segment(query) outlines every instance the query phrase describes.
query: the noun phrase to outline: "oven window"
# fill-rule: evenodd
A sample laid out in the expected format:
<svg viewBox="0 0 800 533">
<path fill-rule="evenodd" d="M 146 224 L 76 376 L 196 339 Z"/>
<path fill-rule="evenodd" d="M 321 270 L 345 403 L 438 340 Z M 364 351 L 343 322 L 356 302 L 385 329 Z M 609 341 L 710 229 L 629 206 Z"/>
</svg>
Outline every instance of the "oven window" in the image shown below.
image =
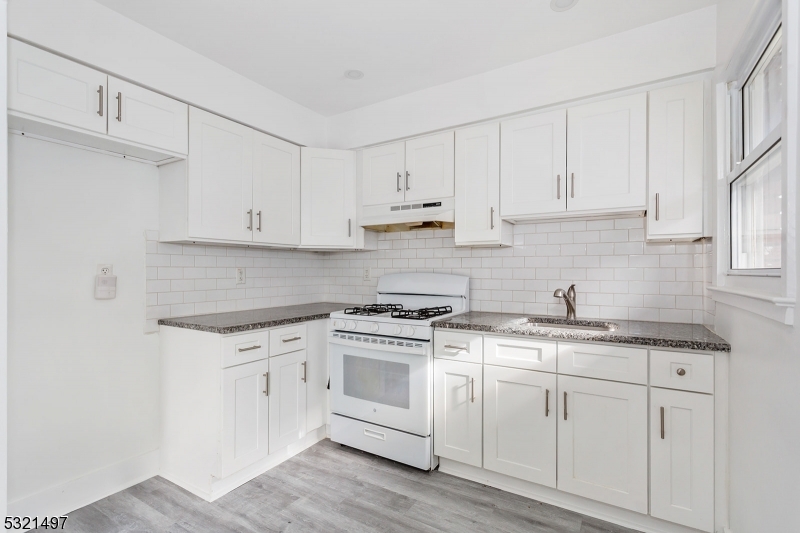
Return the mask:
<svg viewBox="0 0 800 533">
<path fill-rule="evenodd" d="M 344 395 L 359 399 L 405 409 L 409 409 L 409 384 L 410 366 L 406 364 L 344 354 L 343 359 L 343 391 Z"/>
</svg>

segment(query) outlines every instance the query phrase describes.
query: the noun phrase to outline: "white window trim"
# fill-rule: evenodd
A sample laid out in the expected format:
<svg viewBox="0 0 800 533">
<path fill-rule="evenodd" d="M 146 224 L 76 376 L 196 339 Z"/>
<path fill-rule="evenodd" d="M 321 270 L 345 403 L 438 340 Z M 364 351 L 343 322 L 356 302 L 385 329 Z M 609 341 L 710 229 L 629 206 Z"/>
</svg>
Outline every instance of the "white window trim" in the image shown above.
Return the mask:
<svg viewBox="0 0 800 533">
<path fill-rule="evenodd" d="M 797 60 L 800 55 L 798 44 L 797 27 L 782 27 L 783 57 L 782 61 L 784 110 L 780 129 L 772 133 L 733 170 L 729 172 L 729 163 L 731 159 L 731 127 L 736 128 L 737 151 L 741 151 L 741 104 L 736 102 L 737 115 L 728 120 L 731 94 L 737 94 L 781 24 L 781 1 L 762 1 L 758 12 L 754 16 L 725 74 L 726 83 L 719 83 L 716 88 L 717 143 L 716 218 L 717 229 L 714 240 L 716 264 L 715 283 L 708 289 L 716 302 L 737 307 L 788 325 L 793 325 L 796 300 L 796 179 L 798 164 L 798 142 L 797 101 L 799 97 Z M 782 153 L 782 268 L 759 272 L 749 271 L 734 271 L 730 269 L 730 183 L 756 160 L 767 152 L 780 137 Z M 786 20 L 795 20 L 798 14 L 797 2 L 783 2 Z"/>
</svg>

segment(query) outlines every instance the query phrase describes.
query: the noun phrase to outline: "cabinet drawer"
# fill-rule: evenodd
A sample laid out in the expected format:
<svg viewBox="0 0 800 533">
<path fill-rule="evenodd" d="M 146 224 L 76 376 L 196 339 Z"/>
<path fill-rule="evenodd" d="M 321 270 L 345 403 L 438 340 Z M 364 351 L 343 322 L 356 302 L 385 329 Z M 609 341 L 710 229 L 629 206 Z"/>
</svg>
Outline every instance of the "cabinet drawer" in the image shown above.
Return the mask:
<svg viewBox="0 0 800 533">
<path fill-rule="evenodd" d="M 448 330 L 440 329 L 436 329 L 434 335 L 434 357 L 482 364 L 483 346 L 483 339 L 482 334 L 452 332 Z"/>
<path fill-rule="evenodd" d="M 647 384 L 647 349 L 642 349 L 603 345 L 563 343 L 558 342 L 558 373 L 640 384 Z"/>
<path fill-rule="evenodd" d="M 270 356 L 274 356 L 299 350 L 305 349 L 307 344 L 307 328 L 305 323 L 276 329 L 270 330 Z"/>
<path fill-rule="evenodd" d="M 267 358 L 269 355 L 269 342 L 268 344 L 269 333 L 266 329 L 256 332 L 250 332 L 245 334 L 228 336 L 222 338 L 222 368 L 227 368 L 233 366 Z"/>
<path fill-rule="evenodd" d="M 714 393 L 714 355 L 705 354 L 651 350 L 650 355 L 650 382 L 652 386 L 673 389 L 706 393 Z"/>
<path fill-rule="evenodd" d="M 504 337 L 484 336 L 484 363 L 487 364 L 514 368 L 552 372 L 556 372 L 557 362 L 557 343 L 552 341 L 543 341 Z"/>
</svg>

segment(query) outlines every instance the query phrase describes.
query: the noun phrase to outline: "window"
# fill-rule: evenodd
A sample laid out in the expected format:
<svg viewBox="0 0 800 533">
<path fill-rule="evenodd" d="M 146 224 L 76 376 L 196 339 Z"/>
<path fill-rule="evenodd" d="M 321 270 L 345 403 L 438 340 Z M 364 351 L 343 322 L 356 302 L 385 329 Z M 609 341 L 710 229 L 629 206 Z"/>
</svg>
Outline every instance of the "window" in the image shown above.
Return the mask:
<svg viewBox="0 0 800 533">
<path fill-rule="evenodd" d="M 744 121 L 744 138 L 745 156 L 749 155 L 753 149 L 766 139 L 767 135 L 780 125 L 782 112 L 782 89 L 781 62 L 782 58 L 781 37 L 781 30 L 779 29 L 746 82 L 743 89 Z"/>
</svg>

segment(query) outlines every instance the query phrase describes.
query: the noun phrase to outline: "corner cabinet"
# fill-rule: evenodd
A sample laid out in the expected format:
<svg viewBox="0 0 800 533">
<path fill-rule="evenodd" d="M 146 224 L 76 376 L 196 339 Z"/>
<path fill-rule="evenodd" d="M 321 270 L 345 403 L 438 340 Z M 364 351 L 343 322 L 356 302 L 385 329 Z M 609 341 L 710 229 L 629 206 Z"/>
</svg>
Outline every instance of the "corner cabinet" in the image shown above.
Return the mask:
<svg viewBox="0 0 800 533">
<path fill-rule="evenodd" d="M 499 124 L 494 123 L 456 131 L 455 138 L 455 246 L 511 246 L 513 242 L 513 230 L 510 224 L 500 219 L 500 135 Z"/>
<path fill-rule="evenodd" d="M 301 152 L 301 246 L 312 248 L 355 248 L 357 232 L 355 155 L 354 151 L 302 147 Z"/>
</svg>

